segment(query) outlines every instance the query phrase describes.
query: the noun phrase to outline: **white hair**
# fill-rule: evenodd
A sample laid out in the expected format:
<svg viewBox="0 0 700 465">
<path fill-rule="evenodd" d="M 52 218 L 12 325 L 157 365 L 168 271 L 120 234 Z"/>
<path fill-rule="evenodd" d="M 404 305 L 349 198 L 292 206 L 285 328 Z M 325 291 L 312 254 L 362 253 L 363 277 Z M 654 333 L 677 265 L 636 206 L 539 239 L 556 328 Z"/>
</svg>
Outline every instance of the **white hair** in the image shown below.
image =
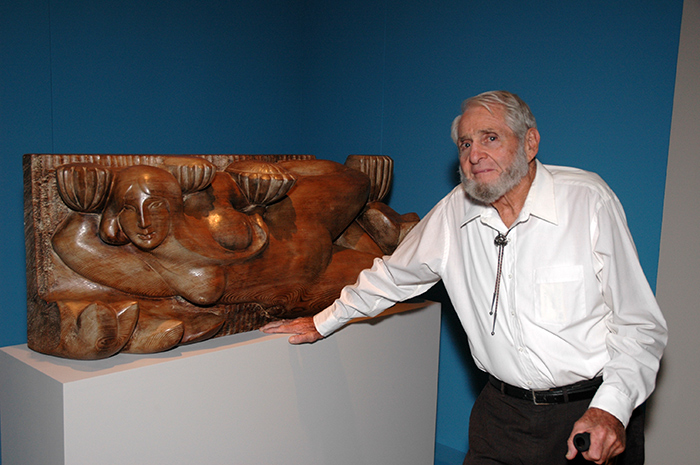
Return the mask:
<svg viewBox="0 0 700 465">
<path fill-rule="evenodd" d="M 522 99 L 515 94 L 505 91 L 488 91 L 470 98 L 463 102 L 461 107 L 462 113 L 453 120 L 451 128 L 451 136 L 456 145 L 459 139 L 458 130 L 462 115 L 468 108 L 478 105 L 483 107 L 493 114 L 493 106 L 501 106 L 505 112 L 505 123 L 515 134 L 519 141 L 523 141 L 529 129 L 537 127 L 536 120 L 529 107 Z"/>
</svg>

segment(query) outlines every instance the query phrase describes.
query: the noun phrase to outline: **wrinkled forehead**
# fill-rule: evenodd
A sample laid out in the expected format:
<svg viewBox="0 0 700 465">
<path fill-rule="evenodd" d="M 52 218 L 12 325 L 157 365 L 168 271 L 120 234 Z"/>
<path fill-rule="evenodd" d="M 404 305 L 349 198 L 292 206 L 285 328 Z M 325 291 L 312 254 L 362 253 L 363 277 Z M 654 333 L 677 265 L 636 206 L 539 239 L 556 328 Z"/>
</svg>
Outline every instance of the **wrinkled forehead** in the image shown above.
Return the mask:
<svg viewBox="0 0 700 465">
<path fill-rule="evenodd" d="M 484 126 L 488 126 L 496 133 L 512 135 L 522 143 L 524 142 L 528 127 L 520 122 L 508 109 L 506 106 L 500 103 L 489 103 L 475 102 L 474 104 L 466 106 L 461 118 L 457 136 L 459 138 L 463 138 L 463 131 L 467 129 L 461 125 L 467 120 L 471 120 L 473 125 L 473 120 L 478 120 L 479 131 L 484 133 Z"/>
<path fill-rule="evenodd" d="M 487 106 L 479 104 L 474 104 L 465 108 L 458 125 L 458 133 L 461 138 L 464 135 L 473 135 L 477 133 L 490 132 L 501 132 L 506 131 L 513 132 L 508 124 L 502 107 Z"/>
</svg>

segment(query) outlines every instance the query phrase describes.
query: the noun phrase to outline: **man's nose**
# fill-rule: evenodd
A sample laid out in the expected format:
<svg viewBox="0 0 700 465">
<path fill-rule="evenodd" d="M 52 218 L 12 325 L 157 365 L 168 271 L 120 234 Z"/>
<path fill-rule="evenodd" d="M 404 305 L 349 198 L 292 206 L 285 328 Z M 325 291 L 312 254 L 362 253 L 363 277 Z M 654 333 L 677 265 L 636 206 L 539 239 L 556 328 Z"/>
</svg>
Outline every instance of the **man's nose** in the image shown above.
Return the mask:
<svg viewBox="0 0 700 465">
<path fill-rule="evenodd" d="M 482 147 L 477 144 L 473 144 L 469 152 L 469 160 L 471 164 L 476 164 L 482 159 L 486 157 L 486 155 Z"/>
</svg>

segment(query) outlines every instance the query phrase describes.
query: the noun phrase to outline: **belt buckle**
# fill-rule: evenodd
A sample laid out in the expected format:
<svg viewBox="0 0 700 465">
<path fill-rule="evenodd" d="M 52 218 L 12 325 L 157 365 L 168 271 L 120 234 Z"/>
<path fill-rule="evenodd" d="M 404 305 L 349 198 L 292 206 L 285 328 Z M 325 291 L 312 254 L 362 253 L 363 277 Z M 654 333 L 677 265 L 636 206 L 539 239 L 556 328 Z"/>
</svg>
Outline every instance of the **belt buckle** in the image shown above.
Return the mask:
<svg viewBox="0 0 700 465">
<path fill-rule="evenodd" d="M 552 403 L 546 402 L 538 402 L 537 398 L 537 394 L 546 392 L 546 390 L 538 390 L 540 391 L 534 390 L 529 391 L 531 392 L 532 400 L 535 405 L 549 405 Z"/>
</svg>

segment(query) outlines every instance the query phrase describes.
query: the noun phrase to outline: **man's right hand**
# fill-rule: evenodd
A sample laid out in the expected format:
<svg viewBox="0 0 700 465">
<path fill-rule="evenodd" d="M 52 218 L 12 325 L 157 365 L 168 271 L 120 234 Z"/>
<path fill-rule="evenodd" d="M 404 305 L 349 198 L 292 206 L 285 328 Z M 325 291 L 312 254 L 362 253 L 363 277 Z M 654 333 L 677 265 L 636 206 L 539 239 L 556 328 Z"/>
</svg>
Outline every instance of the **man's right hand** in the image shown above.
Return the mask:
<svg viewBox="0 0 700 465">
<path fill-rule="evenodd" d="M 270 334 L 293 334 L 289 339 L 290 344 L 312 343 L 324 337 L 317 331 L 313 321 L 313 317 L 302 317 L 291 320 L 280 320 L 272 322 L 260 328 L 260 331 Z"/>
</svg>

